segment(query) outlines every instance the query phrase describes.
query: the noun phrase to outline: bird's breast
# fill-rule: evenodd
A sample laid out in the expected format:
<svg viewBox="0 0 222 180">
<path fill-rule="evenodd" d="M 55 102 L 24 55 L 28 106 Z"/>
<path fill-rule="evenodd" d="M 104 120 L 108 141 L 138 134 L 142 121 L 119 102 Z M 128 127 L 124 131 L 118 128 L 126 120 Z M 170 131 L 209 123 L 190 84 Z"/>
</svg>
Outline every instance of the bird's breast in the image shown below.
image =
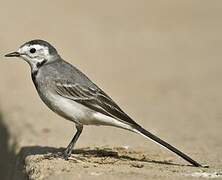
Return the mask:
<svg viewBox="0 0 222 180">
<path fill-rule="evenodd" d="M 61 96 L 51 90 L 46 90 L 46 89 L 43 91 L 39 90 L 38 92 L 40 97 L 47 106 L 53 111 L 59 115 L 67 119 L 68 120 L 73 121 L 76 123 L 87 124 L 91 124 L 90 122 L 93 116 L 94 112 L 88 108 L 78 103 L 73 100 L 68 99 Z"/>
</svg>

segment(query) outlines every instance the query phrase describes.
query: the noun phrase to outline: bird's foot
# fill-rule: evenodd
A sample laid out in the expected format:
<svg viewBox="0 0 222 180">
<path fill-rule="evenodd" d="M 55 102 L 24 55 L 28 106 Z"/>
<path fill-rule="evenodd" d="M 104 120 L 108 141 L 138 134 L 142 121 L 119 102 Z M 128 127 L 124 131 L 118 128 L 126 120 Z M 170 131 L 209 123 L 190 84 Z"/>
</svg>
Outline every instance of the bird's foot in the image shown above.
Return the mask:
<svg viewBox="0 0 222 180">
<path fill-rule="evenodd" d="M 73 151 L 68 148 L 67 148 L 63 151 L 62 151 L 54 153 L 45 154 L 44 157 L 47 159 L 57 158 L 61 158 L 67 160 L 68 160 L 71 155 L 72 152 Z"/>
<path fill-rule="evenodd" d="M 69 160 L 68 159 L 71 155 L 72 151 L 71 147 L 70 149 L 68 146 L 62 154 L 62 156 L 65 160 Z"/>
<path fill-rule="evenodd" d="M 63 158 L 63 152 L 52 152 L 54 153 L 49 153 L 44 155 L 44 158 L 47 159 L 61 158 Z"/>
</svg>

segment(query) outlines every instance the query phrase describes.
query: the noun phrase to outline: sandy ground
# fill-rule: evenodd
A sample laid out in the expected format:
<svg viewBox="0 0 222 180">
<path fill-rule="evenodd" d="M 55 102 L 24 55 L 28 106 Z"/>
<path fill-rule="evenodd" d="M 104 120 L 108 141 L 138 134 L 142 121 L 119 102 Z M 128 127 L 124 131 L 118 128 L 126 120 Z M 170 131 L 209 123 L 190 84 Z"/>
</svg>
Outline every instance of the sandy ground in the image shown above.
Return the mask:
<svg viewBox="0 0 222 180">
<path fill-rule="evenodd" d="M 25 159 L 26 171 L 31 179 L 84 179 L 141 179 L 192 179 L 208 177 L 222 178 L 222 110 L 222 85 L 221 81 L 222 73 L 221 67 L 222 47 L 222 1 L 193 1 L 189 0 L 179 1 L 174 0 L 166 1 L 129 1 L 125 0 L 115 1 L 43 1 L 38 1 L 21 1 L 17 3 L 13 1 L 1 1 L 0 12 L 0 50 L 1 56 L 7 52 L 15 50 L 27 40 L 39 38 L 47 40 L 56 46 L 62 57 L 82 70 L 116 101 L 129 115 L 144 127 L 182 150 L 200 162 L 209 165 L 208 169 L 191 167 L 188 163 L 171 153 L 138 135 L 120 129 L 108 127 L 86 127 L 76 146 L 77 151 L 68 162 L 52 155 L 66 146 L 75 132 L 73 124 L 59 117 L 50 111 L 40 100 L 32 84 L 28 65 L 20 60 L 12 59 L 8 61 L 2 56 L 0 64 L 0 106 L 4 123 L 17 142 L 17 153 L 21 153 Z"/>
</svg>

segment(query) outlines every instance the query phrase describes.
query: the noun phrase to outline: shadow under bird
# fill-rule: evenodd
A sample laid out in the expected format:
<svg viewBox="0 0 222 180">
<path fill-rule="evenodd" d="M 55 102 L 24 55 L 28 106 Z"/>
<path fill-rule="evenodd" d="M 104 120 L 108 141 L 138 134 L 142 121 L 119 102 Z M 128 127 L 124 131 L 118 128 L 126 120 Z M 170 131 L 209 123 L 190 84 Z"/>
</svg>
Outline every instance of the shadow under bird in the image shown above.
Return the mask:
<svg viewBox="0 0 222 180">
<path fill-rule="evenodd" d="M 131 118 L 102 90 L 88 78 L 88 77 L 75 67 L 62 59 L 55 48 L 49 43 L 43 40 L 33 40 L 23 44 L 17 51 L 4 55 L 7 57 L 19 57 L 26 61 L 31 66 L 31 76 L 37 91 L 40 97 L 47 106 L 53 111 L 66 119 L 75 123 L 77 131 L 69 144 L 63 153 L 63 157 L 67 160 L 70 155 L 75 144 L 83 130 L 83 125 L 100 125 L 113 126 L 131 131 L 140 134 L 145 137 L 149 138 L 175 153 L 196 167 L 201 166 L 202 165 L 171 145 L 143 128 Z"/>
</svg>

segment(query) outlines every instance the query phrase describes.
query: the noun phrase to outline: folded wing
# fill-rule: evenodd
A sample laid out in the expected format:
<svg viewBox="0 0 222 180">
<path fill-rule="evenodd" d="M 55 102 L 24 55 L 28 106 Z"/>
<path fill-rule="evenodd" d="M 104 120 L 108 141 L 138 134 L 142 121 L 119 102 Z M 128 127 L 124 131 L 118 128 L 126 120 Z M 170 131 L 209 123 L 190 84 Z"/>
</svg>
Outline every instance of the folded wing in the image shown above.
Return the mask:
<svg viewBox="0 0 222 180">
<path fill-rule="evenodd" d="M 138 124 L 129 117 L 109 96 L 104 93 L 101 89 L 97 88 L 86 87 L 76 83 L 75 84 L 66 82 L 64 82 L 58 81 L 60 82 L 56 82 L 56 92 L 61 96 L 70 99 L 83 105 L 95 111 L 119 120 L 132 126 L 138 126 Z"/>
</svg>

